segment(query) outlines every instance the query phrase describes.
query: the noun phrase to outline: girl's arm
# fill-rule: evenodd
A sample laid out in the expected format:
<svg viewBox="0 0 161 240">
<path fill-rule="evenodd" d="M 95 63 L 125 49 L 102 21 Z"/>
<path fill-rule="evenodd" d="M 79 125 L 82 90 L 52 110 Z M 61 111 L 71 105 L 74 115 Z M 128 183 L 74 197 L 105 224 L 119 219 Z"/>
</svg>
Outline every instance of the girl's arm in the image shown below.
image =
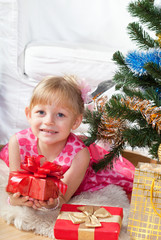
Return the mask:
<svg viewBox="0 0 161 240">
<path fill-rule="evenodd" d="M 63 182 L 67 184 L 68 187 L 65 195 L 60 197 L 60 205 L 69 201 L 80 185 L 82 181 L 83 180 L 87 169 L 89 165 L 90 157 L 89 151 L 86 147 L 79 152 L 78 153 L 73 160 L 72 163 L 71 167 L 68 169 L 64 175 L 64 177 L 62 180 Z"/>
<path fill-rule="evenodd" d="M 16 136 L 17 135 L 14 135 L 10 138 L 9 143 L 9 165 L 10 171 L 15 171 L 20 170 L 20 164 L 21 160 L 20 155 L 18 143 Z"/>
<path fill-rule="evenodd" d="M 9 143 L 9 165 L 10 171 L 16 171 L 20 169 L 20 164 L 21 160 L 20 156 L 18 143 L 17 140 L 16 135 L 14 135 L 10 138 Z M 19 205 L 26 206 L 30 207 L 33 206 L 33 202 L 31 201 L 29 201 L 29 197 L 28 196 L 22 197 L 19 192 L 13 194 L 9 193 L 10 203 L 10 204 L 15 206 Z"/>
</svg>

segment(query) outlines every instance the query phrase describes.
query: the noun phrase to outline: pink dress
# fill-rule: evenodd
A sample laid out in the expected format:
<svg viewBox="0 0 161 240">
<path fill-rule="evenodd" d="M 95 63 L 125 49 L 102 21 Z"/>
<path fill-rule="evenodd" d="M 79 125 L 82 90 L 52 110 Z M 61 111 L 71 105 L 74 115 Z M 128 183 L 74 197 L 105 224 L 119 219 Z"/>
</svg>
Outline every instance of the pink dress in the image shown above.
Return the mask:
<svg viewBox="0 0 161 240">
<path fill-rule="evenodd" d="M 92 163 L 102 158 L 108 152 L 99 146 L 95 144 L 91 144 L 88 148 L 90 155 L 90 163 L 83 180 L 76 192 L 75 195 L 80 193 L 84 191 L 95 191 L 101 189 L 110 184 L 113 184 L 121 186 L 128 193 L 132 192 L 133 181 L 134 173 L 135 168 L 129 161 L 121 157 L 115 161 L 113 169 L 108 168 L 100 171 L 96 173 L 95 172 L 92 167 Z M 84 143 L 75 134 L 71 133 L 68 138 L 65 146 L 61 153 L 57 157 L 54 162 L 64 167 L 64 172 L 70 168 L 73 159 L 78 152 L 82 149 L 86 147 Z M 16 135 L 19 145 L 22 162 L 26 155 L 31 156 L 38 156 L 37 143 L 37 138 L 33 134 L 30 128 L 17 132 Z M 0 158 L 5 161 L 9 167 L 8 144 L 0 151 Z"/>
</svg>

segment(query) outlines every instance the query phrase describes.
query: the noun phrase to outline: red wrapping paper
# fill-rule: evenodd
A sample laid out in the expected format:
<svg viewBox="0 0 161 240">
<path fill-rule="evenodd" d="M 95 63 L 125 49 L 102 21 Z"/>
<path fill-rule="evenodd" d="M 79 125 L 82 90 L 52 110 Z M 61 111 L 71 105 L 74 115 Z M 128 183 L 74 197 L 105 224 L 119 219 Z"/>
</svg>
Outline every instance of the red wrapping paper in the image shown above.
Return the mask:
<svg viewBox="0 0 161 240">
<path fill-rule="evenodd" d="M 123 217 L 123 210 L 122 208 L 114 207 L 100 206 L 104 208 L 114 216 L 112 217 L 110 223 L 110 218 L 108 218 L 108 222 L 103 221 L 102 223 L 100 218 L 100 221 L 102 225 L 101 227 L 97 227 L 92 229 L 90 228 L 84 227 L 83 232 L 87 232 L 87 234 L 85 238 L 79 233 L 80 225 L 82 224 L 72 224 L 74 223 L 70 220 L 64 219 L 59 218 L 61 214 L 61 212 L 78 212 L 77 207 L 82 206 L 84 205 L 77 205 L 63 204 L 59 215 L 54 227 L 54 235 L 56 239 L 73 240 L 90 240 L 94 239 L 95 240 L 105 239 L 112 240 L 118 240 L 119 235 L 121 226 L 121 224 Z M 88 230 L 90 233 L 90 231 L 94 231 L 93 236 L 88 236 Z M 112 219 L 116 217 L 116 219 L 120 219 L 118 221 L 112 220 Z"/>
<path fill-rule="evenodd" d="M 61 191 L 63 195 L 64 195 L 67 189 L 67 185 L 63 183 L 60 179 L 63 178 L 63 174 L 61 166 L 58 165 L 50 162 L 45 162 L 41 167 L 40 164 L 40 158 L 44 156 L 40 156 L 38 157 L 26 157 L 24 162 L 21 166 L 22 169 L 25 169 L 25 171 L 16 171 L 10 172 L 8 183 L 6 187 L 6 191 L 11 193 L 20 192 L 22 196 L 28 196 L 32 198 L 44 201 L 48 200 L 50 198 L 57 198 L 59 195 L 59 191 Z"/>
</svg>

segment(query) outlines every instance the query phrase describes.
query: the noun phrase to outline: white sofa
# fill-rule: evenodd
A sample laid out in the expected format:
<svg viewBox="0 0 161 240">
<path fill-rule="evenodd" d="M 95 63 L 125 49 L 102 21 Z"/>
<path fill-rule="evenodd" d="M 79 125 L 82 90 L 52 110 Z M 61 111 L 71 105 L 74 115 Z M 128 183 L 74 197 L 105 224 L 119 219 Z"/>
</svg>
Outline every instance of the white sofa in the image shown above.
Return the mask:
<svg viewBox="0 0 161 240">
<path fill-rule="evenodd" d="M 11 135 L 20 130 L 28 127 L 24 112 L 24 108 L 28 103 L 32 91 L 35 85 L 46 75 L 52 75 L 75 74 L 84 79 L 90 84 L 93 92 L 96 89 L 98 84 L 103 81 L 111 81 L 117 67 L 112 60 L 112 56 L 115 51 L 119 50 L 125 53 L 129 50 L 135 47 L 129 38 L 126 28 L 129 22 L 133 21 L 126 9 L 130 0 L 0 0 L 0 96 L 0 144 L 5 144 Z M 113 94 L 114 88 L 107 90 L 107 95 Z"/>
</svg>

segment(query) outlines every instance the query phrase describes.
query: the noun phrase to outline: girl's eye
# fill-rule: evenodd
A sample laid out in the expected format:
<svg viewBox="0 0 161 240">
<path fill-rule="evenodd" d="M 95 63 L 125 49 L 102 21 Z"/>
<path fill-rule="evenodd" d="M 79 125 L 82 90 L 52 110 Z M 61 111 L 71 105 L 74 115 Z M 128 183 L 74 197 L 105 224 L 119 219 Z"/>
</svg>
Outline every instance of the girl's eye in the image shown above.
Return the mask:
<svg viewBox="0 0 161 240">
<path fill-rule="evenodd" d="M 58 117 L 62 117 L 61 118 L 65 116 L 63 113 L 58 113 Z"/>
<path fill-rule="evenodd" d="M 38 111 L 39 115 L 43 115 L 44 113 L 44 111 L 42 110 L 40 110 Z"/>
</svg>

